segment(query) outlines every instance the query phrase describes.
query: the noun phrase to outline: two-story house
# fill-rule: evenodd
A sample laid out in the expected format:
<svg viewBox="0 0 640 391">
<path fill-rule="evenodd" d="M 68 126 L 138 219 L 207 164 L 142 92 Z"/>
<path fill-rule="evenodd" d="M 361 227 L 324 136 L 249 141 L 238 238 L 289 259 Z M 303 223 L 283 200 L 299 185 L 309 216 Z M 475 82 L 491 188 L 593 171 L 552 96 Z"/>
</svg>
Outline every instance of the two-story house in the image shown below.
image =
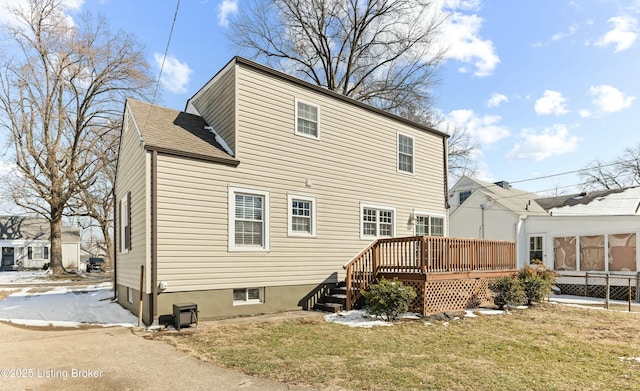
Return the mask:
<svg viewBox="0 0 640 391">
<path fill-rule="evenodd" d="M 143 317 L 146 324 L 155 322 L 161 314 L 171 314 L 173 303 L 196 302 L 201 318 L 247 315 L 307 308 L 321 287 L 344 279 L 343 266 L 378 237 L 446 234 L 446 188 L 447 135 L 242 58 L 235 57 L 188 101 L 184 112 L 130 100 L 126 100 L 115 188 L 116 200 L 116 286 L 119 302 L 137 314 L 142 279 Z"/>
</svg>

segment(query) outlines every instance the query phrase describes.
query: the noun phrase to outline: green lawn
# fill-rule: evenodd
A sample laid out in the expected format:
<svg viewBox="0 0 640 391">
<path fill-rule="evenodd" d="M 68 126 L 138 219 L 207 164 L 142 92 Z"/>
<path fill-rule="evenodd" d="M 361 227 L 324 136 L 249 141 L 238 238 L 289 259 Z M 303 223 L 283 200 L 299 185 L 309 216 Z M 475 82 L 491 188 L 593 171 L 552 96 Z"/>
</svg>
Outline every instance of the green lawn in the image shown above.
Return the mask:
<svg viewBox="0 0 640 391">
<path fill-rule="evenodd" d="M 163 333 L 156 336 L 207 361 L 250 374 L 291 383 L 306 384 L 325 389 L 380 390 L 443 389 L 451 390 L 640 390 L 640 363 L 634 359 L 640 356 L 640 314 L 576 308 L 550 304 L 541 304 L 531 309 L 514 311 L 506 315 L 482 316 L 449 322 L 433 322 L 428 326 L 421 320 L 398 321 L 393 327 L 353 328 L 325 322 L 319 319 L 202 328 L 189 334 Z M 620 357 L 633 358 L 624 361 Z"/>
</svg>

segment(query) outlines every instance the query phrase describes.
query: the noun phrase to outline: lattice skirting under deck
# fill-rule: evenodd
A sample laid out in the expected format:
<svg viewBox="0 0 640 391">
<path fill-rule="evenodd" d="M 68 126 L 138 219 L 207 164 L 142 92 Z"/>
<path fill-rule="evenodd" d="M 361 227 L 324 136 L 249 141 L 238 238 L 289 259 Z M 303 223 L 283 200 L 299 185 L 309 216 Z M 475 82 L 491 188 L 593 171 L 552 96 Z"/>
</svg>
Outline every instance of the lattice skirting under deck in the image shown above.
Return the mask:
<svg viewBox="0 0 640 391">
<path fill-rule="evenodd" d="M 435 313 L 451 311 L 458 311 L 481 306 L 492 306 L 494 295 L 488 287 L 488 284 L 491 279 L 456 279 L 454 280 L 428 281 L 418 281 L 406 280 L 402 281 L 405 285 L 410 286 L 416 291 L 417 295 L 411 306 L 411 311 L 426 315 Z"/>
</svg>

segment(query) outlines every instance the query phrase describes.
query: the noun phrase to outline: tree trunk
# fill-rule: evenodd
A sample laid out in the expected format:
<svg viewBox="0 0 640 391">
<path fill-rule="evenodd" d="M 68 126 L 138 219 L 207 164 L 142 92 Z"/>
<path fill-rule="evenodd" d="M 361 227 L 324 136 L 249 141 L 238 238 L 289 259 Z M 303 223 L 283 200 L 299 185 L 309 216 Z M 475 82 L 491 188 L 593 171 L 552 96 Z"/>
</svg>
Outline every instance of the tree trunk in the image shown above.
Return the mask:
<svg viewBox="0 0 640 391">
<path fill-rule="evenodd" d="M 114 256 L 114 251 L 113 244 L 109 230 L 109 225 L 107 221 L 105 224 L 101 224 L 101 226 L 106 248 L 107 246 L 107 259 L 105 259 L 105 266 L 111 267 L 113 262 Z"/>
<path fill-rule="evenodd" d="M 50 239 L 51 243 L 50 252 L 50 267 L 54 275 L 58 275 L 63 274 L 65 270 L 62 263 L 62 217 L 60 213 L 59 215 L 50 220 L 50 230 L 51 234 Z"/>
</svg>

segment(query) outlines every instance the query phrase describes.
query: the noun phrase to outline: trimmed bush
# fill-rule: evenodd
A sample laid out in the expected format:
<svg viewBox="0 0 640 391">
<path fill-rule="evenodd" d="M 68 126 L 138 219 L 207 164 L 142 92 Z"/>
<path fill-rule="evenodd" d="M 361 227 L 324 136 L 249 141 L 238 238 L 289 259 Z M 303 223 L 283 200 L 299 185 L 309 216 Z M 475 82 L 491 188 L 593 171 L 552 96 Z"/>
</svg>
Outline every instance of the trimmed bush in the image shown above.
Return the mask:
<svg viewBox="0 0 640 391">
<path fill-rule="evenodd" d="M 400 282 L 396 280 L 391 281 L 383 278 L 376 283 L 370 286 L 369 290 L 362 293 L 366 300 L 365 308 L 369 314 L 376 316 L 381 316 L 387 321 L 397 319 L 398 315 L 407 312 L 412 301 L 416 296 L 415 290 L 409 286 L 405 286 Z"/>
<path fill-rule="evenodd" d="M 494 303 L 502 310 L 506 305 L 513 306 L 521 305 L 527 302 L 527 298 L 521 281 L 517 278 L 505 276 L 489 282 L 489 288 L 494 294 Z"/>
<path fill-rule="evenodd" d="M 527 304 L 530 305 L 534 302 L 538 302 L 540 301 L 551 292 L 551 286 L 556 280 L 556 275 L 554 271 L 547 269 L 543 266 L 525 266 L 518 272 L 518 278 L 522 283 L 527 299 Z"/>
</svg>

